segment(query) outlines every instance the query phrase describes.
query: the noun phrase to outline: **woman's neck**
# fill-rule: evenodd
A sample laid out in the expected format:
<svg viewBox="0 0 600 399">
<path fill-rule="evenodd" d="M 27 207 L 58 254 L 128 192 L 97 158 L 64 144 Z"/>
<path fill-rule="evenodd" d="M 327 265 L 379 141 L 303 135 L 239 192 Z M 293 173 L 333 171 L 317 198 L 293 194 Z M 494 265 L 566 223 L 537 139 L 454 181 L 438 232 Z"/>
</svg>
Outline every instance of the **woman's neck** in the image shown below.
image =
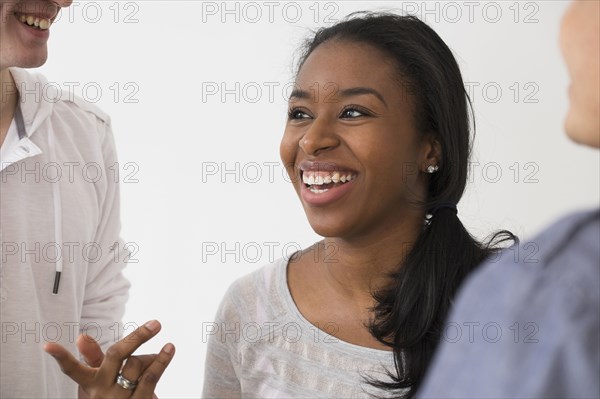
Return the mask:
<svg viewBox="0 0 600 399">
<path fill-rule="evenodd" d="M 372 294 L 389 284 L 389 277 L 391 273 L 396 272 L 413 246 L 423 227 L 424 213 L 417 210 L 406 216 L 401 223 L 396 223 L 389 227 L 374 231 L 369 234 L 362 234 L 357 238 L 327 238 L 315 249 L 321 252 L 316 254 L 323 271 L 323 278 L 327 280 L 333 289 L 341 294 L 359 301 L 373 301 Z"/>
</svg>

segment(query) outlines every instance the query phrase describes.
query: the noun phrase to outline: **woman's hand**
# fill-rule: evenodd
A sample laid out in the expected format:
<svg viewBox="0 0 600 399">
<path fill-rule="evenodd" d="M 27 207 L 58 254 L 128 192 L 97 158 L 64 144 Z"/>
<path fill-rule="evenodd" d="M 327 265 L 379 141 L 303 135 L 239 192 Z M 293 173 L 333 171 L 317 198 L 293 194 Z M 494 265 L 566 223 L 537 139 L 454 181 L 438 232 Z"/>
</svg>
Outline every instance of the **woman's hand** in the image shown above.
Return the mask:
<svg viewBox="0 0 600 399">
<path fill-rule="evenodd" d="M 110 347 L 104 355 L 96 342 L 88 337 L 80 336 L 77 343 L 79 349 L 88 365 L 81 364 L 72 354 L 59 344 L 49 343 L 44 346 L 45 351 L 54 357 L 60 365 L 62 371 L 77 383 L 82 391 L 90 398 L 152 398 L 157 383 L 174 356 L 175 349 L 172 344 L 166 344 L 159 354 L 131 356 L 136 349 L 159 332 L 161 327 L 157 321 L 150 321 Z M 117 384 L 117 378 L 120 374 L 126 381 L 121 385 Z M 122 386 L 127 386 L 127 381 L 137 385 L 128 388 Z"/>
<path fill-rule="evenodd" d="M 88 366 L 99 368 L 100 367 L 104 358 L 104 354 L 100 346 L 95 339 L 86 334 L 81 334 L 76 341 L 77 348 Z M 90 396 L 85 392 L 81 386 L 79 386 L 78 399 L 90 399 Z M 155 359 L 156 355 L 142 355 L 144 356 L 137 356 L 144 359 L 149 358 Z M 151 399 L 158 399 L 155 393 Z"/>
</svg>

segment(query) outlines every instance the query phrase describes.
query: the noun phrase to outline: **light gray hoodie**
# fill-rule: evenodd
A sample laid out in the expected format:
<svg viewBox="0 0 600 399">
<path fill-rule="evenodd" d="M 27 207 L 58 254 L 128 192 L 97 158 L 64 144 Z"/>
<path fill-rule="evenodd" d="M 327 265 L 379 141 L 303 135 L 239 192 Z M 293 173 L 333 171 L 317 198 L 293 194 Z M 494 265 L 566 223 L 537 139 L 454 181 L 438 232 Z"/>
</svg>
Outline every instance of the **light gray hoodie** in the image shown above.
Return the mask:
<svg viewBox="0 0 600 399">
<path fill-rule="evenodd" d="M 62 93 L 40 76 L 30 74 L 20 69 L 10 69 L 19 92 L 23 126 L 19 138 L 16 114 L 0 153 L 0 292 L 1 349 L 0 354 L 0 398 L 65 398 L 77 396 L 77 385 L 62 373 L 54 360 L 42 350 L 44 342 L 58 342 L 76 354 L 75 341 L 80 331 L 86 331 L 98 340 L 104 349 L 120 337 L 122 317 L 130 285 L 122 273 L 129 252 L 119 237 L 120 230 L 118 168 L 114 142 L 108 116 L 94 106 L 66 92 Z M 53 294 L 56 276 L 61 271 L 57 295 Z"/>
</svg>

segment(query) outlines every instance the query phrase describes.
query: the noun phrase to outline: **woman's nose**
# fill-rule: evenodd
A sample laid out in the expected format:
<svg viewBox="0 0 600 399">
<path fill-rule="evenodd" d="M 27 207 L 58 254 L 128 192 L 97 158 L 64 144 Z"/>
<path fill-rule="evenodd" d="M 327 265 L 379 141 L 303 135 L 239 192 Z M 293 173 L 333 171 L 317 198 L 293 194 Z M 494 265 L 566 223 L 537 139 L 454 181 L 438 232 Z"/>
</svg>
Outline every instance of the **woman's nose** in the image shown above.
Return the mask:
<svg viewBox="0 0 600 399">
<path fill-rule="evenodd" d="M 317 118 L 310 126 L 303 136 L 300 138 L 299 147 L 308 155 L 317 155 L 322 152 L 335 148 L 339 145 L 339 139 L 332 124 Z"/>
</svg>

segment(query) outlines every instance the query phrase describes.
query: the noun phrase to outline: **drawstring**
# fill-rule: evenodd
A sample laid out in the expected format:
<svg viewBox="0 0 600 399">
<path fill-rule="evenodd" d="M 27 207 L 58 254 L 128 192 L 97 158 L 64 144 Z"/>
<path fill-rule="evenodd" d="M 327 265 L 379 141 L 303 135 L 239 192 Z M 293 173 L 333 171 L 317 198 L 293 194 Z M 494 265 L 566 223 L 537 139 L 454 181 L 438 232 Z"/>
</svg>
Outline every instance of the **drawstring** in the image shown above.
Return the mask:
<svg viewBox="0 0 600 399">
<path fill-rule="evenodd" d="M 62 212 L 60 186 L 60 179 L 51 183 L 52 185 L 54 208 L 54 220 L 55 232 L 54 230 L 55 241 L 59 249 L 59 254 L 58 252 L 55 268 L 55 278 L 53 288 L 53 295 L 58 294 L 60 279 L 63 268 L 63 257 L 60 248 L 62 244 Z M 48 142 L 51 160 L 57 159 L 56 155 L 54 131 L 50 126 L 48 133 Z"/>
<path fill-rule="evenodd" d="M 24 119 L 22 113 L 20 103 L 20 97 L 17 101 L 17 106 L 16 106 L 14 118 L 15 118 L 15 123 L 17 128 L 18 136 L 19 140 L 21 140 L 28 136 L 27 135 L 24 123 Z"/>
<path fill-rule="evenodd" d="M 52 183 L 52 191 L 54 210 L 54 238 L 58 249 L 57 258 L 55 265 L 55 276 L 52 293 L 54 295 L 58 294 L 60 279 L 63 268 L 63 262 L 62 251 L 60 250 L 62 243 L 62 216 L 61 196 L 59 184 L 60 179 Z M 20 140 L 27 136 L 24 124 L 24 122 L 19 99 L 15 112 L 15 121 L 19 137 Z M 57 159 L 54 138 L 54 132 L 50 124 L 48 132 L 48 138 L 49 156 L 51 160 Z"/>
</svg>

